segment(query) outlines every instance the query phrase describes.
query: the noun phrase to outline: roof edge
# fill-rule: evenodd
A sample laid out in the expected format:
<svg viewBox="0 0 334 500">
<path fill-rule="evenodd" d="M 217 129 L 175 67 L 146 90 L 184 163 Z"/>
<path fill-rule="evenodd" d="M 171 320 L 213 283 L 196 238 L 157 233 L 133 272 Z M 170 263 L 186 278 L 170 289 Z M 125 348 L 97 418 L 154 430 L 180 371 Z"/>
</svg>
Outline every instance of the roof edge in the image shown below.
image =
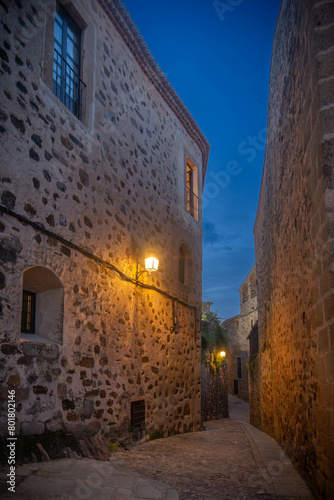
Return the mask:
<svg viewBox="0 0 334 500">
<path fill-rule="evenodd" d="M 240 314 L 238 314 L 234 316 L 227 319 L 222 322 L 221 323 L 222 326 L 224 326 L 238 319 L 239 317 L 240 319 Z"/>
<path fill-rule="evenodd" d="M 120 35 L 144 73 L 168 105 L 176 115 L 190 136 L 196 143 L 201 151 L 203 170 L 202 175 L 203 187 L 204 184 L 208 161 L 210 146 L 203 133 L 192 116 L 156 62 L 126 9 L 120 0 L 98 0 L 98 2 L 114 25 Z"/>
<path fill-rule="evenodd" d="M 256 262 L 254 262 L 254 263 L 249 271 L 247 275 L 240 286 L 238 290 L 238 292 L 240 292 L 244 284 L 253 272 L 255 272 L 256 275 Z"/>
</svg>

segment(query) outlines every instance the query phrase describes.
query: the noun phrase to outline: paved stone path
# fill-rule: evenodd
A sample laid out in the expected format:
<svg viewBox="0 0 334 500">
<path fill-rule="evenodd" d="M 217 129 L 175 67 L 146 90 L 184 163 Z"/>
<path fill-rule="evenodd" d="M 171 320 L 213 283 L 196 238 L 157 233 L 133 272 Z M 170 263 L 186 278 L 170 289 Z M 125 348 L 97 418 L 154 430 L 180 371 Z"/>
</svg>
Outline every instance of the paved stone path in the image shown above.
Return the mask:
<svg viewBox="0 0 334 500">
<path fill-rule="evenodd" d="M 112 458 L 113 463 L 129 467 L 147 477 L 157 479 L 174 487 L 179 493 L 180 500 L 225 500 L 313 499 L 312 495 L 276 441 L 249 424 L 248 405 L 237 398 L 231 397 L 230 402 L 230 419 L 205 422 L 205 432 L 190 433 L 144 443 L 128 451 L 116 453 Z"/>
<path fill-rule="evenodd" d="M 138 500 L 178 500 L 179 496 L 176 490 L 169 486 L 143 477 L 133 471 L 128 471 L 124 468 L 117 467 L 108 462 L 88 459 L 75 460 L 71 459 L 62 459 L 48 462 L 25 465 L 17 468 L 16 489 L 15 493 L 10 492 L 0 495 L 0 499 L 29 500 Z"/>
<path fill-rule="evenodd" d="M 291 462 L 277 442 L 271 437 L 249 424 L 249 405 L 238 398 L 229 395 L 229 415 L 232 420 L 242 423 L 252 448 L 253 454 L 263 478 L 268 492 L 275 493 L 281 500 L 292 499 L 309 500 L 314 498 L 308 488 Z"/>
<path fill-rule="evenodd" d="M 113 457 L 114 463 L 131 468 L 152 479 L 157 479 L 174 487 L 179 493 L 181 500 L 198 499 L 220 500 L 225 499 L 249 499 L 264 498 L 263 494 L 267 492 L 264 481 L 254 458 L 251 445 L 241 425 L 230 420 L 206 422 L 206 431 L 187 434 L 145 443 L 127 452 L 121 452 Z"/>
<path fill-rule="evenodd" d="M 127 451 L 120 451 L 112 455 L 110 462 L 104 462 L 86 459 L 78 460 L 58 460 L 46 463 L 31 464 L 17 468 L 17 490 L 15 495 L 9 492 L 0 498 L 4 499 L 13 498 L 21 500 L 129 500 L 193 500 L 312 500 L 312 495 L 275 440 L 255 428 L 249 424 L 248 405 L 237 398 L 230 397 L 230 419 L 206 422 L 205 431 L 180 435 L 141 444 Z"/>
</svg>

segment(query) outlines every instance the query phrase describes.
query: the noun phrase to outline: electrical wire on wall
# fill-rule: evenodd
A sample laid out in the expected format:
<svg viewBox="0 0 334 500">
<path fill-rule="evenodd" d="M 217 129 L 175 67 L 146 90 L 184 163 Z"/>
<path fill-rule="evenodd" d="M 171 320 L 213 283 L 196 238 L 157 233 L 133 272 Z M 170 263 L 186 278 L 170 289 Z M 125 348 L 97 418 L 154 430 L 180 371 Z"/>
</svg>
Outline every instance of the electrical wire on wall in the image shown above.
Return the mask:
<svg viewBox="0 0 334 500">
<path fill-rule="evenodd" d="M 197 308 L 196 306 L 189 304 L 181 299 L 170 294 L 152 285 L 146 284 L 127 275 L 113 264 L 93 254 L 87 250 L 56 234 L 37 223 L 32 221 L 25 217 L 2 205 L 0 205 L 0 211 L 15 218 L 21 222 L 29 225 L 36 230 L 41 232 L 50 237 L 54 238 L 64 245 L 82 254 L 86 257 L 92 260 L 115 273 L 121 280 L 131 283 L 136 286 L 156 292 L 168 299 L 172 301 L 173 307 L 173 329 L 176 330 L 177 322 L 175 308 L 175 302 L 176 302 L 186 307 L 194 310 L 195 314 L 195 339 L 196 337 L 196 330 Z"/>
</svg>

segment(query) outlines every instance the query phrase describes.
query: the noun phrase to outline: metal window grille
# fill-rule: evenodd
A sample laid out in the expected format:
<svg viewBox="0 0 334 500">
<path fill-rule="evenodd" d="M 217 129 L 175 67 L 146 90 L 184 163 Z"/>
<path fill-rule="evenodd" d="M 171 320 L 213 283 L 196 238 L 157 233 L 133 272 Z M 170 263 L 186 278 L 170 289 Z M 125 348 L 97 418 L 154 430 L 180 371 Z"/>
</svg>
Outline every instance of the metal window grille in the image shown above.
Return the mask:
<svg viewBox="0 0 334 500">
<path fill-rule="evenodd" d="M 81 35 L 80 29 L 72 19 L 58 3 L 57 8 L 55 21 L 54 42 L 53 82 L 53 92 L 66 106 L 74 115 L 81 119 L 82 115 L 82 99 L 84 84 L 80 77 L 80 57 Z"/>
<path fill-rule="evenodd" d="M 241 363 L 241 359 L 239 356 L 237 359 L 237 376 L 239 379 L 242 378 Z"/>
<path fill-rule="evenodd" d="M 193 216 L 191 217 L 197 218 L 198 196 L 193 193 L 195 192 L 191 191 L 188 187 L 187 192 L 187 211 Z"/>
<path fill-rule="evenodd" d="M 238 380 L 234 380 L 234 394 L 238 394 L 238 389 L 239 387 Z"/>
<path fill-rule="evenodd" d="M 28 290 L 23 290 L 22 308 L 21 329 L 21 333 L 28 333 L 35 334 L 35 327 L 36 305 L 36 294 L 32 292 L 26 291 Z"/>
<path fill-rule="evenodd" d="M 139 439 L 143 434 L 145 430 L 145 400 L 138 400 L 140 401 L 131 402 L 131 432 L 134 438 Z"/>
</svg>

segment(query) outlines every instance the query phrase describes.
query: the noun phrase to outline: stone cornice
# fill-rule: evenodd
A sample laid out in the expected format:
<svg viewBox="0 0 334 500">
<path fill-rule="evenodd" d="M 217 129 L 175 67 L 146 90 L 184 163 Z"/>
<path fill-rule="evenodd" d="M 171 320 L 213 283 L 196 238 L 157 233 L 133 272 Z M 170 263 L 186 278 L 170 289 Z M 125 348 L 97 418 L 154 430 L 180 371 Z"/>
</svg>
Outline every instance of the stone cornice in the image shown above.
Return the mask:
<svg viewBox="0 0 334 500">
<path fill-rule="evenodd" d="M 190 136 L 201 150 L 203 166 L 203 186 L 207 167 L 210 146 L 207 140 L 188 110 L 181 100 L 156 62 L 135 25 L 120 0 L 97 0 L 119 33 L 141 68 L 150 81 L 163 98 L 170 108 L 176 115 Z"/>
</svg>

